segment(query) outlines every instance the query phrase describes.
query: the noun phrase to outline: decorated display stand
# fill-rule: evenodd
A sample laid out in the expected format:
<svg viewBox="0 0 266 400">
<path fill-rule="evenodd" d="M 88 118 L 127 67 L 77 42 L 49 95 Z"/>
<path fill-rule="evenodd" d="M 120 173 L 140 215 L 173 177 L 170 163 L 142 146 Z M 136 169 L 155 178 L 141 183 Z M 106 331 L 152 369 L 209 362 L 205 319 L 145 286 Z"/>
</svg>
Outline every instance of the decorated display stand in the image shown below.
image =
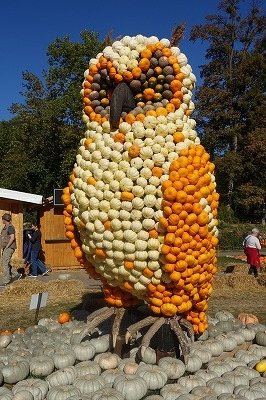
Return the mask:
<svg viewBox="0 0 266 400">
<path fill-rule="evenodd" d="M 133 37 L 126 36 L 114 42 L 93 58 L 84 74 L 82 93 L 84 104 L 83 120 L 86 126 L 85 132 L 82 138 L 69 184 L 63 191 L 62 199 L 65 205 L 65 230 L 77 259 L 90 275 L 101 279 L 107 307 L 96 311 L 89 317 L 85 335 L 106 319 L 113 317 L 112 335 L 114 351 L 121 354 L 123 350 L 123 339 L 127 344 L 138 331 L 145 330 L 140 348 L 142 357 L 152 342 L 158 356 L 168 354 L 183 357 L 186 361 L 194 334 L 202 334 L 208 327 L 206 313 L 216 267 L 216 248 L 218 243 L 217 216 L 218 198 L 214 174 L 214 165 L 210 160 L 210 156 L 201 144 L 195 129 L 196 122 L 191 116 L 194 110 L 192 93 L 196 80 L 185 54 L 181 52 L 173 36 L 171 40 L 139 35 Z M 144 302 L 149 312 L 132 324 L 129 316 Z"/>
</svg>

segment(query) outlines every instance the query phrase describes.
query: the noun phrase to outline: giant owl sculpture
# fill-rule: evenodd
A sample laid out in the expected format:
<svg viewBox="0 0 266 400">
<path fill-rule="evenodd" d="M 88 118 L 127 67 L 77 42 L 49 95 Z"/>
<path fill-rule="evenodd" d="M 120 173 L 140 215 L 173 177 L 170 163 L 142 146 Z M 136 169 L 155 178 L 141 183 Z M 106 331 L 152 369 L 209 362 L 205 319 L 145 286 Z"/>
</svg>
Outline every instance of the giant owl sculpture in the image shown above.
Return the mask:
<svg viewBox="0 0 266 400">
<path fill-rule="evenodd" d="M 213 277 L 216 271 L 216 247 L 218 243 L 217 210 L 219 196 L 216 190 L 214 167 L 209 155 L 201 144 L 195 129 L 196 123 L 191 116 L 194 109 L 192 94 L 196 79 L 185 55 L 167 39 L 138 35 L 134 37 L 126 36 L 107 47 L 92 60 L 84 74 L 82 93 L 84 103 L 83 120 L 86 125 L 85 133 L 81 141 L 69 185 L 63 193 L 66 235 L 71 241 L 71 245 L 78 259 L 91 275 L 102 280 L 106 302 L 112 306 L 128 308 L 136 305 L 142 301 L 146 302 L 154 315 L 169 317 L 180 315 L 192 324 L 195 333 L 203 333 L 207 328 L 206 310 L 208 300 L 212 292 Z M 123 86 L 130 90 L 134 104 L 126 111 L 118 101 L 112 109 L 112 97 L 117 89 Z M 112 111 L 115 118 L 119 114 L 115 124 L 111 119 Z"/>
</svg>

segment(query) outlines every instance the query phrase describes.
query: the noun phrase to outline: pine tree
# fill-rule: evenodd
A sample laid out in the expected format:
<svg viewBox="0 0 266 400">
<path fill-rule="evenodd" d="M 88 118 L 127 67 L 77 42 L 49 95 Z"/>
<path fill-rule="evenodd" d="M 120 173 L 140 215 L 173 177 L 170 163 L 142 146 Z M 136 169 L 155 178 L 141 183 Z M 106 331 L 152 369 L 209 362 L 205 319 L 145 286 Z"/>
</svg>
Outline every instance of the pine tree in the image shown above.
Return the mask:
<svg viewBox="0 0 266 400">
<path fill-rule="evenodd" d="M 241 207 L 241 193 L 244 186 L 253 187 L 255 201 L 258 205 L 263 202 L 266 194 L 265 181 L 258 172 L 258 157 L 265 160 L 266 146 L 257 148 L 258 154 L 252 151 L 259 135 L 263 141 L 264 132 L 261 128 L 261 122 L 265 117 L 265 109 L 263 105 L 265 101 L 265 74 L 266 70 L 265 53 L 265 16 L 259 8 L 253 3 L 245 16 L 241 14 L 240 0 L 224 0 L 218 5 L 219 14 L 207 16 L 205 25 L 197 25 L 192 28 L 190 40 L 195 41 L 199 39 L 208 42 L 208 47 L 206 53 L 207 64 L 201 66 L 201 75 L 204 83 L 196 89 L 196 102 L 198 129 L 202 142 L 215 160 L 217 167 L 217 176 L 218 190 L 221 194 L 221 200 L 230 207 L 237 210 Z"/>
</svg>

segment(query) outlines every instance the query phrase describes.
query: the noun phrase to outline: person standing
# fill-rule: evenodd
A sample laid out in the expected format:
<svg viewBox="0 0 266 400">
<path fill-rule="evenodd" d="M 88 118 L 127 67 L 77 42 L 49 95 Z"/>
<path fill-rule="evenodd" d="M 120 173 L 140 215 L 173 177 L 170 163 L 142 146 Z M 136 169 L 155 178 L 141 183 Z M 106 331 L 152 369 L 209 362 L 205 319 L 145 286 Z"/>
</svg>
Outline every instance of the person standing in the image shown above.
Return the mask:
<svg viewBox="0 0 266 400">
<path fill-rule="evenodd" d="M 16 280 L 19 280 L 22 276 L 10 263 L 11 258 L 16 248 L 17 248 L 16 243 L 15 229 L 11 222 L 11 214 L 5 213 L 2 217 L 3 228 L 1 234 L 2 261 L 3 269 L 3 284 L 0 286 L 3 287 L 7 286 L 10 283 Z"/>
<path fill-rule="evenodd" d="M 251 234 L 247 235 L 243 242 L 244 250 L 245 255 L 246 253 L 247 259 L 247 263 L 251 265 L 249 269 L 248 274 L 253 275 L 257 278 L 258 278 L 258 271 L 261 267 L 260 260 L 260 255 L 261 245 L 258 238 L 259 232 L 258 228 L 253 228 Z"/>
<path fill-rule="evenodd" d="M 38 274 L 38 268 L 40 271 L 42 276 L 44 276 L 50 272 L 39 258 L 39 254 L 42 248 L 41 241 L 41 233 L 39 229 L 39 225 L 35 221 L 32 225 L 33 234 L 28 234 L 28 238 L 29 238 L 32 244 L 31 251 L 31 255 L 30 259 L 31 263 L 31 273 L 26 277 L 31 278 L 36 278 Z"/>
</svg>

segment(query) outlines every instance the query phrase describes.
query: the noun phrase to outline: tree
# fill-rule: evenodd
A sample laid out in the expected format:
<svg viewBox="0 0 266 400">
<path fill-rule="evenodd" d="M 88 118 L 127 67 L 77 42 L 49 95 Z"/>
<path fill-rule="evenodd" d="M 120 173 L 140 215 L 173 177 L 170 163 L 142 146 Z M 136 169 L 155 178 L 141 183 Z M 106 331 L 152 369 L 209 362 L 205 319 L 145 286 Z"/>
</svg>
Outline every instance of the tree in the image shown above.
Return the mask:
<svg viewBox="0 0 266 400">
<path fill-rule="evenodd" d="M 23 83 L 25 104 L 12 104 L 11 111 L 17 116 L 8 123 L 3 123 L 0 127 L 0 144 L 3 143 L 6 148 L 2 158 L 2 165 L 9 165 L 8 172 L 2 168 L 0 176 L 2 186 L 12 189 L 37 193 L 47 196 L 51 196 L 54 187 L 64 187 L 67 182 L 75 160 L 76 150 L 82 135 L 82 109 L 83 105 L 80 93 L 85 70 L 88 68 L 90 58 L 95 57 L 104 46 L 104 42 L 98 42 L 98 34 L 86 30 L 80 33 L 81 42 L 71 43 L 68 36 L 62 39 L 58 38 L 53 43 L 49 45 L 47 53 L 49 66 L 48 70 L 43 72 L 43 77 L 39 78 L 33 74 L 27 71 L 23 73 Z M 10 131 L 8 143 L 4 144 L 4 137 L 6 129 Z"/>
<path fill-rule="evenodd" d="M 265 133 L 260 129 L 261 119 L 265 117 L 265 112 L 262 106 L 265 101 L 266 68 L 265 55 L 265 16 L 253 2 L 246 16 L 241 16 L 238 0 L 225 0 L 220 2 L 218 7 L 220 14 L 206 16 L 206 25 L 196 25 L 192 28 L 190 40 L 195 41 L 199 39 L 208 42 L 209 46 L 206 52 L 206 58 L 209 62 L 201 68 L 202 85 L 197 88 L 196 96 L 197 121 L 202 142 L 215 160 L 217 167 L 217 174 L 218 190 L 222 194 L 221 199 L 229 206 L 235 209 L 236 203 L 241 205 L 241 198 L 239 198 L 240 188 L 246 185 L 264 190 L 256 190 L 256 200 L 257 204 L 264 202 L 266 192 L 265 181 L 257 172 L 257 154 L 265 161 L 265 145 L 255 150 L 259 153 L 254 153 L 258 131 L 262 139 Z M 264 113 L 264 117 L 260 114 Z"/>
</svg>

